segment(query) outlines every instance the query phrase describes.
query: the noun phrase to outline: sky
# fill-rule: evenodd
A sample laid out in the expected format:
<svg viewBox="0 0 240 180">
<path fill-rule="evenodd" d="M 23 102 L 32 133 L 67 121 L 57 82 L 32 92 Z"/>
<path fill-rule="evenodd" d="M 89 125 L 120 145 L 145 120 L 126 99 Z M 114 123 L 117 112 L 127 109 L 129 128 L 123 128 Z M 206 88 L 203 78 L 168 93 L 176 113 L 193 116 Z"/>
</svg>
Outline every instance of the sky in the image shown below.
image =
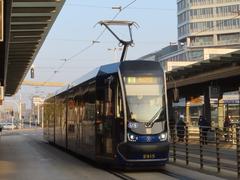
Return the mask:
<svg viewBox="0 0 240 180">
<path fill-rule="evenodd" d="M 152 52 L 159 50 L 173 42 L 177 42 L 177 19 L 176 0 L 99 0 L 66 0 L 64 5 L 49 33 L 34 62 L 35 76 L 34 81 L 45 81 L 70 83 L 88 72 L 101 65 L 119 61 L 120 51 L 116 39 L 107 31 L 104 32 L 100 39 L 98 39 L 99 43 L 90 44 L 103 32 L 104 27 L 100 25 L 96 25 L 98 21 L 112 19 L 119 11 L 111 8 L 118 6 L 124 7 L 129 5 L 126 9 L 122 10 L 115 20 L 125 20 L 134 21 L 139 25 L 139 29 L 133 28 L 133 38 L 135 46 L 128 49 L 127 59 L 133 60 Z M 60 88 L 36 87 L 22 86 L 19 92 L 13 98 L 18 100 L 20 92 L 23 100 L 27 101 L 34 95 L 44 96 L 55 91 Z M 128 37 L 124 28 L 114 28 L 115 32 L 124 38 Z M 31 80 L 28 72 L 25 80 Z M 117 49 L 114 53 L 113 49 Z"/>
</svg>

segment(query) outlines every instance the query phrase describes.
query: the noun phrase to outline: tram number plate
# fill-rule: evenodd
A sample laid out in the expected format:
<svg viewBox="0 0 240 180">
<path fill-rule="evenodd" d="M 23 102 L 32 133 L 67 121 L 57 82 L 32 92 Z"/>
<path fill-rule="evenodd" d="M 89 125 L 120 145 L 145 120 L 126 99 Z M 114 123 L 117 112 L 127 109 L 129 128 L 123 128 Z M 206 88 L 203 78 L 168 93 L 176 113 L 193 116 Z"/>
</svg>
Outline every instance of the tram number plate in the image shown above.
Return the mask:
<svg viewBox="0 0 240 180">
<path fill-rule="evenodd" d="M 155 159 L 156 155 L 155 157 L 155 154 L 143 154 L 143 159 Z"/>
</svg>

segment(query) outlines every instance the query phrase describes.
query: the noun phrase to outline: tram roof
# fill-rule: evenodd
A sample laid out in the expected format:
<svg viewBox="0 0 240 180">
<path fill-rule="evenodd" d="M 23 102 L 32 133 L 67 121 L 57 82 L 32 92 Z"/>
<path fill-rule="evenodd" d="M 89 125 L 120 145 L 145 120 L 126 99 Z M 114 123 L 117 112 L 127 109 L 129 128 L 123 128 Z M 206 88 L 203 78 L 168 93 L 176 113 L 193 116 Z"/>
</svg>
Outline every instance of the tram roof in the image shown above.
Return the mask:
<svg viewBox="0 0 240 180">
<path fill-rule="evenodd" d="M 118 69 L 120 63 L 118 62 L 119 63 L 114 63 L 105 65 L 98 67 L 84 75 L 78 79 L 67 85 L 57 91 L 56 91 L 55 95 L 61 94 L 61 93 L 78 85 L 92 79 L 105 74 L 109 74 L 116 73 Z"/>
<path fill-rule="evenodd" d="M 70 89 L 80 84 L 88 81 L 97 77 L 97 76 L 101 76 L 106 74 L 110 74 L 117 73 L 120 62 L 116 62 L 118 63 L 114 63 L 100 66 L 89 72 L 78 79 L 67 85 L 58 90 L 51 96 L 49 98 L 53 96 L 58 95 L 64 92 L 65 91 Z M 134 60 L 132 61 L 136 61 L 138 60 Z M 143 61 L 145 60 L 141 60 L 139 61 Z"/>
<path fill-rule="evenodd" d="M 167 85 L 169 89 L 174 87 L 178 87 L 183 86 L 199 83 L 213 80 L 223 78 L 235 76 L 239 76 L 240 74 L 240 50 L 238 50 L 231 53 L 226 54 L 215 57 L 205 60 L 186 66 L 174 69 L 174 70 L 167 72 Z"/>
</svg>

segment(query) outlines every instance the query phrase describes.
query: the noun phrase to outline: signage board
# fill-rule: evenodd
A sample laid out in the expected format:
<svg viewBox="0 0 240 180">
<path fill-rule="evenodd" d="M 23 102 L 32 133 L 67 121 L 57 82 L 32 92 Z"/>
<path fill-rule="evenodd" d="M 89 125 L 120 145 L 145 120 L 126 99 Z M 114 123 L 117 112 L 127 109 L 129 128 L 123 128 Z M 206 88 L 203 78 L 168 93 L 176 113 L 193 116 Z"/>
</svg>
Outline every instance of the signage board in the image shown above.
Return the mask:
<svg viewBox="0 0 240 180">
<path fill-rule="evenodd" d="M 32 99 L 32 101 L 34 105 L 37 105 L 40 104 L 38 105 L 43 104 L 44 100 L 44 99 L 38 96 L 33 96 Z"/>
<path fill-rule="evenodd" d="M 4 18 L 4 11 L 3 4 L 3 0 L 0 0 L 0 42 L 4 41 L 3 40 L 3 37 L 4 33 L 3 35 L 4 28 L 3 30 Z"/>
<path fill-rule="evenodd" d="M 209 97 L 212 98 L 219 98 L 221 94 L 220 87 L 218 86 L 209 86 Z"/>
</svg>

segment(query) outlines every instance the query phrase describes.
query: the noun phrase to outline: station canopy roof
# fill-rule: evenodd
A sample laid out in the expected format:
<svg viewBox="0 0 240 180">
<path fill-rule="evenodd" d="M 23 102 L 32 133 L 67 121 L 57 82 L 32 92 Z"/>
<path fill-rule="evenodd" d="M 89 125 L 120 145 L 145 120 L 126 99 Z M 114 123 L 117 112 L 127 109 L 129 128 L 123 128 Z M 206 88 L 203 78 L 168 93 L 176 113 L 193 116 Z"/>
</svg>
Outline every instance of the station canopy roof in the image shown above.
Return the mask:
<svg viewBox="0 0 240 180">
<path fill-rule="evenodd" d="M 207 60 L 200 61 L 190 65 L 174 69 L 174 70 L 167 72 L 166 77 L 167 75 L 167 83 L 168 89 L 175 87 L 177 87 L 189 85 L 214 80 L 236 76 L 240 76 L 240 51 L 238 50 L 231 53 L 226 54 L 217 56 L 209 59 Z"/>
<path fill-rule="evenodd" d="M 9 50 L 7 68 L 5 95 L 10 96 L 16 93 L 24 79 L 45 39 L 63 5 L 66 0 L 13 0 L 12 4 L 12 8 L 10 24 Z"/>
</svg>

